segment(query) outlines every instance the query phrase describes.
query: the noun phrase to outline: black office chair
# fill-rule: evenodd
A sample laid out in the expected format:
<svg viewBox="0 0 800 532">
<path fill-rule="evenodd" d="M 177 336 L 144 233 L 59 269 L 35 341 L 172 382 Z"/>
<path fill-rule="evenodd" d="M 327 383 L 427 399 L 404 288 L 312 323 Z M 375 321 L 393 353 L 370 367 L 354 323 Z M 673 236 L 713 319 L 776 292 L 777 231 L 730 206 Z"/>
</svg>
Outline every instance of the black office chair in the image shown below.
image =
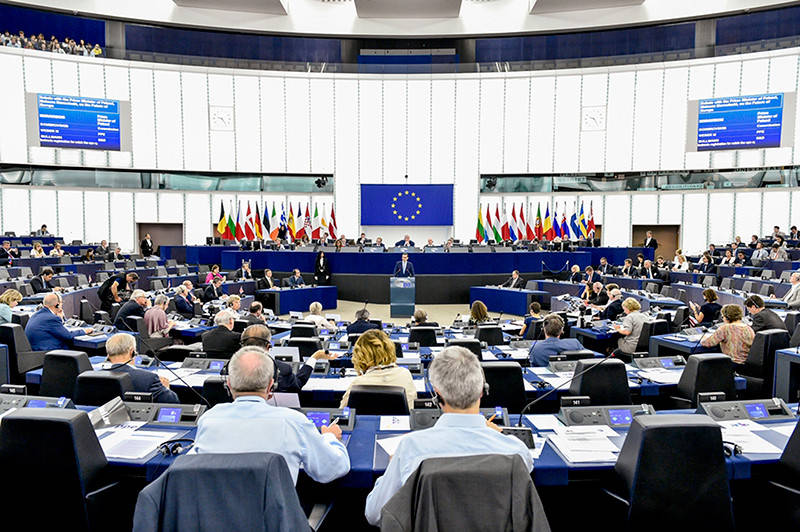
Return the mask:
<svg viewBox="0 0 800 532">
<path fill-rule="evenodd" d="M 480 341 L 474 338 L 465 338 L 461 339 L 447 339 L 447 346 L 454 346 L 463 347 L 467 349 L 473 353 L 479 360 L 483 360 L 482 355 L 482 350 Z"/>
<path fill-rule="evenodd" d="M 766 283 L 761 286 L 759 293 L 762 296 L 769 297 L 773 296 L 775 292 L 774 287 L 773 285 Z"/>
<path fill-rule="evenodd" d="M 774 505 L 770 518 L 770 522 L 777 526 L 776 530 L 796 530 L 800 523 L 800 424 L 797 424 L 788 441 L 780 458 L 776 469 L 772 471 L 768 484 L 768 489 L 764 496 L 764 501 Z"/>
<path fill-rule="evenodd" d="M 563 357 L 564 360 L 571 361 L 579 360 L 584 359 L 591 359 L 595 358 L 595 354 L 593 351 L 586 349 L 582 349 L 578 350 L 566 350 L 558 352 L 558 356 Z"/>
<path fill-rule="evenodd" d="M 95 280 L 94 278 L 95 283 L 99 284 L 105 281 L 109 278 L 109 274 L 106 272 L 97 272 L 95 275 Z"/>
<path fill-rule="evenodd" d="M 657 294 L 659 291 L 659 287 L 658 283 L 648 282 L 645 286 L 645 290 L 650 293 Z"/>
<path fill-rule="evenodd" d="M 421 326 L 419 327 L 412 327 L 409 331 L 409 343 L 419 343 L 420 347 L 432 347 L 437 345 L 436 332 L 436 327 L 427 327 Z"/>
<path fill-rule="evenodd" d="M 74 394 L 77 376 L 86 371 L 92 371 L 92 365 L 86 353 L 77 351 L 61 350 L 55 350 L 47 353 L 44 358 L 43 368 L 39 393 L 41 395 L 51 397 L 63 397 L 74 398 Z"/>
<path fill-rule="evenodd" d="M 665 415 L 647 415 L 634 417 L 614 469 L 625 487 L 625 494 L 620 496 L 609 493 L 624 506 L 628 522 L 627 530 L 635 530 L 658 523 L 658 530 L 699 530 L 734 531 L 731 497 L 724 456 L 720 426 L 707 416 L 688 414 L 681 415 L 669 414 Z"/>
<path fill-rule="evenodd" d="M 577 375 L 592 366 L 599 366 L 586 373 L 575 378 L 570 386 L 569 391 L 569 396 L 589 396 L 592 406 L 613 405 L 624 405 L 631 404 L 631 400 L 627 374 L 624 363 L 617 359 L 580 359 L 576 365 L 574 375 Z"/>
<path fill-rule="evenodd" d="M 129 316 L 125 318 L 130 329 L 138 334 L 137 342 L 137 346 L 140 352 L 156 352 L 174 343 L 173 337 L 154 337 L 150 336 L 147 326 L 142 317 L 136 316 Z"/>
<path fill-rule="evenodd" d="M 163 290 L 164 286 L 163 281 L 158 279 L 150 280 L 151 290 Z"/>
<path fill-rule="evenodd" d="M 774 270 L 764 269 L 761 273 L 760 277 L 765 280 L 769 279 L 773 279 L 775 276 L 775 272 Z"/>
<path fill-rule="evenodd" d="M 773 388 L 775 351 L 789 347 L 790 338 L 788 332 L 782 329 L 771 329 L 757 332 L 748 354 L 745 363 L 737 368 L 737 372 L 747 381 L 745 394 L 747 398 L 758 398 L 771 396 Z"/>
<path fill-rule="evenodd" d="M 727 355 L 718 353 L 692 354 L 688 359 L 679 381 L 676 395 L 671 398 L 675 403 L 675 408 L 697 408 L 697 394 L 708 392 L 724 392 L 726 400 L 736 400 L 736 392 L 732 359 Z"/>
<path fill-rule="evenodd" d="M 690 314 L 688 306 L 680 306 L 675 309 L 675 313 L 671 325 L 671 332 L 676 333 L 686 326 Z"/>
<path fill-rule="evenodd" d="M 744 281 L 742 285 L 742 291 L 749 293 L 753 292 L 754 290 L 754 282 L 752 281 Z"/>
<path fill-rule="evenodd" d="M 0 468 L 8 478 L 14 478 L 14 489 L 4 490 L 3 505 L 22 521 L 30 522 L 28 528 L 40 530 L 59 530 L 68 522 L 70 531 L 111 530 L 131 530 L 133 505 L 127 506 L 119 502 L 124 495 L 119 484 L 109 482 L 107 461 L 87 414 L 79 409 L 23 408 L 7 415 L 0 426 Z M 45 507 L 42 498 L 30 495 L 42 492 L 43 482 L 58 496 L 49 498 Z"/>
<path fill-rule="evenodd" d="M 502 345 L 505 343 L 501 327 L 496 325 L 479 325 L 476 330 L 475 336 L 479 341 L 484 342 L 488 345 Z"/>
<path fill-rule="evenodd" d="M 351 333 L 347 335 L 347 340 L 350 345 L 354 345 L 355 344 L 362 333 Z"/>
<path fill-rule="evenodd" d="M 235 318 L 234 323 L 233 331 L 236 332 L 240 333 L 244 331 L 250 324 L 248 321 L 241 319 L 236 319 Z"/>
<path fill-rule="evenodd" d="M 409 415 L 409 410 L 405 390 L 402 386 L 358 385 L 351 386 L 347 406 L 356 410 L 359 415 Z"/>
<path fill-rule="evenodd" d="M 207 377 L 203 383 L 202 391 L 202 395 L 209 403 L 211 407 L 221 403 L 228 403 L 234 401 L 231 395 L 227 390 L 225 385 L 226 377 L 213 375 L 214 376 Z"/>
<path fill-rule="evenodd" d="M 516 362 L 503 361 L 499 362 L 481 362 L 486 382 L 489 386 L 488 394 L 484 394 L 481 399 L 481 408 L 487 408 L 500 406 L 507 408 L 510 413 L 519 413 L 526 404 L 526 399 L 521 366 Z"/>
<path fill-rule="evenodd" d="M 116 397 L 122 398 L 125 392 L 133 391 L 133 385 L 131 377 L 126 373 L 119 371 L 89 371 L 79 374 L 76 380 L 74 401 L 76 404 L 90 406 L 101 406 Z"/>
<path fill-rule="evenodd" d="M 641 332 L 636 345 L 634 356 L 650 356 L 649 348 L 650 338 L 653 336 L 669 334 L 670 328 L 666 320 L 660 319 L 648 321 L 642 325 Z"/>
<path fill-rule="evenodd" d="M 713 287 L 717 286 L 717 280 L 716 276 L 709 275 L 705 275 L 702 281 L 702 286 L 705 287 Z"/>
<path fill-rule="evenodd" d="M 662 284 L 660 291 L 660 295 L 664 296 L 665 297 L 673 297 L 673 293 L 672 286 L 670 285 L 664 284 L 663 286 Z"/>
<path fill-rule="evenodd" d="M 46 351 L 33 351 L 21 325 L 14 323 L 0 325 L 0 344 L 5 344 L 8 348 L 8 367 L 3 369 L 0 365 L 0 381 L 4 381 L 7 373 L 9 382 L 13 384 L 24 384 L 26 372 L 42 367 Z"/>
<path fill-rule="evenodd" d="M 793 332 L 791 337 L 789 346 L 793 348 L 800 346 L 800 323 L 798 323 Z"/>
<path fill-rule="evenodd" d="M 403 353 L 402 346 L 401 342 L 394 340 L 396 341 L 393 341 L 395 348 L 395 357 L 399 359 L 404 357 Z"/>
<path fill-rule="evenodd" d="M 532 340 L 543 339 L 543 320 L 532 320 L 529 324 L 525 331 L 524 340 Z"/>
<path fill-rule="evenodd" d="M 299 338 L 295 337 L 296 338 L 289 338 L 285 344 L 288 347 L 297 347 L 299 351 L 300 358 L 309 357 L 322 348 L 322 341 L 317 337 L 307 338 L 303 337 Z"/>
<path fill-rule="evenodd" d="M 281 280 L 281 287 L 290 287 L 290 277 L 286 277 L 282 279 Z"/>
<path fill-rule="evenodd" d="M 121 307 L 120 303 L 115 302 L 111 304 L 111 308 L 110 315 L 112 322 L 116 319 L 116 315 L 117 315 Z"/>
<path fill-rule="evenodd" d="M 793 332 L 796 328 L 800 321 L 800 312 L 796 311 L 789 311 L 785 313 L 784 322 L 786 326 L 788 331 Z"/>
<path fill-rule="evenodd" d="M 678 288 L 677 291 L 677 296 L 676 298 L 688 306 L 689 304 L 689 296 L 686 290 Z"/>
<path fill-rule="evenodd" d="M 290 333 L 290 338 L 310 338 L 316 336 L 316 326 L 312 324 L 298 324 L 296 323 L 292 325 Z"/>
<path fill-rule="evenodd" d="M 720 288 L 723 289 L 731 289 L 732 287 L 732 279 L 728 277 L 721 279 Z"/>
<path fill-rule="evenodd" d="M 530 280 L 526 282 L 525 289 L 528 290 L 537 290 L 538 288 L 538 282 L 534 280 Z"/>
</svg>

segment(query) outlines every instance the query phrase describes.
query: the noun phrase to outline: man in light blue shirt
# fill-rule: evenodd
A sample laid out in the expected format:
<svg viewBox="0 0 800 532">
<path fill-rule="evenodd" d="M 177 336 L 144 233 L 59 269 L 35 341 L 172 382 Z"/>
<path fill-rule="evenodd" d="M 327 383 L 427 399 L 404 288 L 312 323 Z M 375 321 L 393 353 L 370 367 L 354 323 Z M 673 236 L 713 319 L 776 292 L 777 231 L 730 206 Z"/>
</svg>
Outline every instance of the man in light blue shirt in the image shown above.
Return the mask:
<svg viewBox="0 0 800 532">
<path fill-rule="evenodd" d="M 411 433 L 403 438 L 390 462 L 384 475 L 379 478 L 366 500 L 365 516 L 370 524 L 379 526 L 382 508 L 402 486 L 423 460 L 435 457 L 448 457 L 493 454 L 520 454 L 529 470 L 533 468 L 532 458 L 527 447 L 518 438 L 501 434 L 499 428 L 487 422 L 480 412 L 480 401 L 484 388 L 484 375 L 478 359 L 466 347 L 447 347 L 432 362 L 429 369 L 429 377 L 443 414 L 432 428 Z"/>
<path fill-rule="evenodd" d="M 271 452 L 283 455 L 295 484 L 301 465 L 310 477 L 319 483 L 326 483 L 348 474 L 350 467 L 349 454 L 341 441 L 341 429 L 336 425 L 324 426 L 318 431 L 314 424 L 301 413 L 287 408 L 271 406 L 267 402 L 271 395 L 273 387 L 274 364 L 265 351 L 259 347 L 247 346 L 236 352 L 230 360 L 227 383 L 234 398 L 233 402 L 216 405 L 200 418 L 194 448 L 195 453 L 230 453 Z"/>
<path fill-rule="evenodd" d="M 560 337 L 564 329 L 564 321 L 558 314 L 552 314 L 545 317 L 543 324 L 543 328 L 545 335 L 545 340 L 534 342 L 529 352 L 529 357 L 531 365 L 535 367 L 547 367 L 549 364 L 549 357 L 564 351 L 580 350 L 584 349 L 583 345 L 576 339 L 572 338 L 561 339 Z"/>
</svg>

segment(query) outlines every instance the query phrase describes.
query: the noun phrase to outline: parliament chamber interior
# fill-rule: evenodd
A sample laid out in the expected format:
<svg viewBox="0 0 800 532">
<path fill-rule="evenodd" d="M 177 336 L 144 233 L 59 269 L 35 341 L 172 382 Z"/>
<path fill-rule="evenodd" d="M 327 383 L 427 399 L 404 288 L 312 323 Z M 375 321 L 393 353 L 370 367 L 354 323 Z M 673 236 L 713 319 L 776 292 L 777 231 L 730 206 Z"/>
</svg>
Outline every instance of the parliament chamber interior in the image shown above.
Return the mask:
<svg viewBox="0 0 800 532">
<path fill-rule="evenodd" d="M 28 530 L 125 531 L 512 531 L 788 529 L 800 525 L 800 127 L 800 2 L 769 0 L 425 0 L 227 0 L 17 0 L 0 2 L 0 464 L 7 485 L 2 498 L 7 521 Z"/>
</svg>

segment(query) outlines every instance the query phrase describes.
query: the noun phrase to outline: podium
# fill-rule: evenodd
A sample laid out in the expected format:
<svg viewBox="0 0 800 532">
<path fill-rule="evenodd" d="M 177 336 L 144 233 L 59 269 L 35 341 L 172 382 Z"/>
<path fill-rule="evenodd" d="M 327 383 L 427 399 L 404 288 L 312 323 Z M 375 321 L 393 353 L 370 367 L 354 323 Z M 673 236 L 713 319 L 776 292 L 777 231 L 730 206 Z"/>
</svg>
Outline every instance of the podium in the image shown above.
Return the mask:
<svg viewBox="0 0 800 532">
<path fill-rule="evenodd" d="M 390 277 L 390 317 L 412 317 L 415 309 L 415 277 Z"/>
</svg>

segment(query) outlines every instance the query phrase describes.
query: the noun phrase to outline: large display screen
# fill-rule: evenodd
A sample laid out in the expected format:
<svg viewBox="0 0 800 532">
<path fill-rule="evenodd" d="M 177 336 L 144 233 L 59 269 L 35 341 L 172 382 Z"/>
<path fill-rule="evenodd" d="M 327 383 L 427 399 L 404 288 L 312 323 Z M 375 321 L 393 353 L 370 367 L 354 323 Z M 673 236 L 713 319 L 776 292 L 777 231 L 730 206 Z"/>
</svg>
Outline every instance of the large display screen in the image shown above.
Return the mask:
<svg viewBox="0 0 800 532">
<path fill-rule="evenodd" d="M 793 145 L 795 113 L 795 93 L 772 93 L 768 94 L 721 97 L 689 101 L 689 111 L 687 137 L 687 151 L 692 152 L 788 147 Z"/>
<path fill-rule="evenodd" d="M 398 225 L 403 226 L 412 225 L 431 226 L 444 225 L 448 226 L 453 224 L 453 185 L 361 185 L 361 225 L 372 225 L 383 226 Z"/>
<path fill-rule="evenodd" d="M 37 94 L 37 106 L 39 122 L 39 134 L 40 146 L 49 147 L 120 150 L 120 101 L 104 99 L 46 94 Z"/>
</svg>

